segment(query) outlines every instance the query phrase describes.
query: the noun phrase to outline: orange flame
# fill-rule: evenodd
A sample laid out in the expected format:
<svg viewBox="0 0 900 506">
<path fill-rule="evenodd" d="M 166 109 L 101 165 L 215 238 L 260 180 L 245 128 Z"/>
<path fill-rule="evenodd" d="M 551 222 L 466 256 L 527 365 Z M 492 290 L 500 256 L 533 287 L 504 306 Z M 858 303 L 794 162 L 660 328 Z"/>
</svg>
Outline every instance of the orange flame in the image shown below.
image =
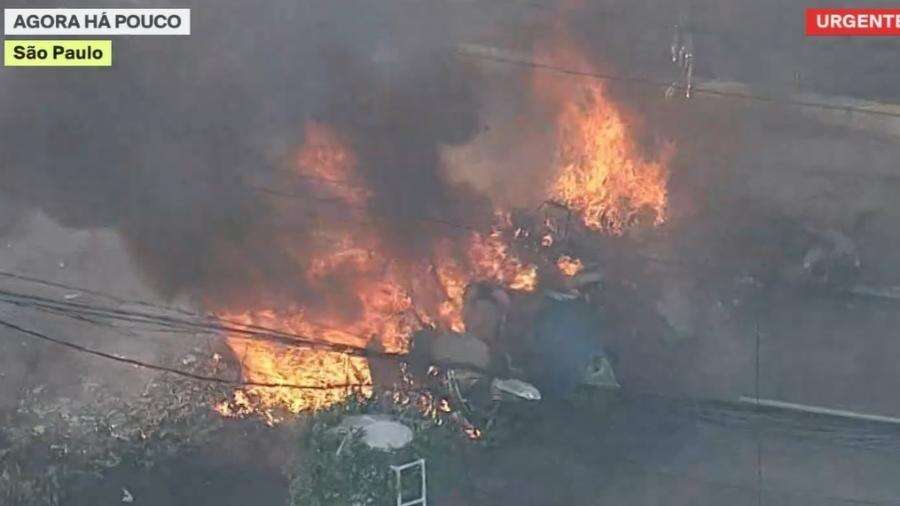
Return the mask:
<svg viewBox="0 0 900 506">
<path fill-rule="evenodd" d="M 557 267 L 561 273 L 567 276 L 573 276 L 579 273 L 583 268 L 583 264 L 580 259 L 566 255 L 561 255 L 557 261 Z"/>
<path fill-rule="evenodd" d="M 458 255 L 450 238 L 436 245 L 431 261 L 404 263 L 392 258 L 373 230 L 346 231 L 338 227 L 321 231 L 319 240 L 326 245 L 321 253 L 296 259 L 305 267 L 304 282 L 314 293 L 329 294 L 340 284 L 358 306 L 351 316 L 334 314 L 326 295 L 323 304 L 314 308 L 304 307 L 281 310 L 256 310 L 224 315 L 227 320 L 246 325 L 254 325 L 330 343 L 361 347 L 373 345 L 386 352 L 401 352 L 407 349 L 410 336 L 424 325 L 433 325 L 457 331 L 464 331 L 461 314 L 464 292 L 469 283 L 476 280 L 489 280 L 516 290 L 533 290 L 537 282 L 537 267 L 523 263 L 509 251 L 500 228 L 507 218 L 499 215 L 500 223 L 488 234 L 471 233 L 463 247 L 464 255 Z M 233 334 L 226 341 L 241 365 L 242 378 L 251 382 L 317 386 L 360 385 L 355 391 L 347 387 L 325 389 L 249 386 L 235 392 L 232 398 L 214 407 L 221 415 L 235 417 L 262 415 L 269 424 L 278 422 L 282 413 L 293 413 L 325 407 L 344 398 L 353 391 L 371 394 L 371 375 L 365 358 L 327 350 L 292 347 Z M 356 157 L 343 139 L 326 125 L 308 124 L 304 146 L 299 151 L 297 162 L 299 174 L 310 178 L 325 192 L 352 205 L 364 204 L 370 193 L 359 186 Z M 434 303 L 416 303 L 413 294 L 421 279 L 432 279 L 431 288 L 436 294 Z M 346 299 L 333 305 L 346 305 Z"/>
<path fill-rule="evenodd" d="M 366 203 L 371 193 L 364 187 L 356 172 L 358 161 L 355 155 L 347 146 L 346 140 L 328 125 L 308 121 L 305 127 L 305 143 L 296 155 L 296 170 L 297 174 L 308 179 L 322 189 L 324 194 L 329 194 L 351 205 L 360 206 Z"/>
<path fill-rule="evenodd" d="M 498 222 L 489 234 L 471 233 L 467 247 L 467 266 L 462 264 L 459 260 L 446 254 L 449 248 L 439 250 L 436 254 L 434 272 L 444 292 L 445 300 L 439 305 L 438 320 L 446 327 L 457 332 L 465 331 L 462 316 L 463 299 L 466 288 L 472 281 L 489 281 L 515 291 L 530 292 L 536 289 L 538 281 L 537 266 L 526 263 L 510 252 L 502 232 L 502 225 L 509 223 L 506 215 L 498 214 Z"/>
<path fill-rule="evenodd" d="M 516 257 L 510 254 L 508 245 L 503 237 L 501 227 L 495 226 L 489 235 L 485 236 L 476 233 L 472 239 L 472 245 L 469 253 L 474 266 L 474 275 L 476 279 L 493 281 L 503 286 L 507 286 L 513 290 L 532 291 L 536 288 L 537 280 L 537 268 L 533 265 L 526 265 Z M 505 223 L 507 217 L 503 217 Z"/>
<path fill-rule="evenodd" d="M 535 74 L 534 89 L 538 96 L 556 110 L 556 132 L 557 140 L 555 176 L 549 190 L 550 197 L 577 212 L 585 225 L 589 228 L 614 234 L 621 234 L 628 228 L 645 220 L 657 226 L 666 220 L 667 202 L 667 166 L 674 150 L 671 145 L 666 145 L 655 159 L 648 159 L 641 151 L 634 139 L 632 130 L 624 112 L 610 99 L 604 86 L 599 82 L 579 83 L 582 87 L 580 92 L 575 91 L 571 83 L 544 72 Z M 543 56 L 553 61 L 564 61 L 568 65 L 591 72 L 593 67 L 572 44 L 557 43 L 552 51 L 545 51 Z"/>
<path fill-rule="evenodd" d="M 227 342 L 241 365 L 243 380 L 250 382 L 321 387 L 308 389 L 289 387 L 262 387 L 252 386 L 235 392 L 232 398 L 216 406 L 216 411 L 225 416 L 240 417 L 256 413 L 263 415 L 270 424 L 280 420 L 279 412 L 299 413 L 304 410 L 321 408 L 343 399 L 353 390 L 352 385 L 361 385 L 356 390 L 365 395 L 370 393 L 371 376 L 365 359 L 333 351 L 278 344 L 268 341 L 249 339 L 236 334 L 228 337 Z M 291 334 L 309 335 L 310 325 L 299 316 L 283 317 L 272 311 L 222 316 L 229 321 L 246 325 L 256 325 Z"/>
</svg>

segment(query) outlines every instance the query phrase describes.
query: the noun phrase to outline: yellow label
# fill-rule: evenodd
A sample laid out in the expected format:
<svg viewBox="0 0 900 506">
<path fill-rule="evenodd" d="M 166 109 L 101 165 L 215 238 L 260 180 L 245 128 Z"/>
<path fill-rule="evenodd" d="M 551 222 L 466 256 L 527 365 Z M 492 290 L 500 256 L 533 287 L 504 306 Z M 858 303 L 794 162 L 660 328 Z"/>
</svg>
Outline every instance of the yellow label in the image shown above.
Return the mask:
<svg viewBox="0 0 900 506">
<path fill-rule="evenodd" d="M 4 66 L 12 67 L 110 67 L 112 63 L 112 45 L 110 40 L 4 40 Z"/>
</svg>

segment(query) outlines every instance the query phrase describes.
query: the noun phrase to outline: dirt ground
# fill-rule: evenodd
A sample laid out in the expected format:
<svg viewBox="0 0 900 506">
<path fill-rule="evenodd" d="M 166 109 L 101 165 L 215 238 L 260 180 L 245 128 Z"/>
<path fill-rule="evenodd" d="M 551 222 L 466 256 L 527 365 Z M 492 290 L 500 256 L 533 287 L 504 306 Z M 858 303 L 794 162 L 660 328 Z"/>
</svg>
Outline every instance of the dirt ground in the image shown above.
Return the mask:
<svg viewBox="0 0 900 506">
<path fill-rule="evenodd" d="M 460 438 L 459 455 L 467 470 L 452 490 L 429 489 L 429 502 L 440 505 L 549 504 L 711 505 L 792 504 L 890 504 L 900 491 L 892 477 L 900 468 L 898 429 L 876 425 L 862 426 L 809 416 L 800 417 L 709 403 L 689 403 L 658 398 L 596 394 L 579 397 L 575 402 L 537 404 L 532 415 L 498 445 L 486 448 Z M 72 505 L 118 504 L 124 487 L 135 497 L 135 504 L 199 505 L 283 505 L 289 495 L 285 470 L 292 460 L 298 432 L 292 428 L 270 429 L 246 422 L 230 422 L 208 445 L 171 456 L 152 470 L 126 465 L 73 484 L 69 492 Z"/>
</svg>

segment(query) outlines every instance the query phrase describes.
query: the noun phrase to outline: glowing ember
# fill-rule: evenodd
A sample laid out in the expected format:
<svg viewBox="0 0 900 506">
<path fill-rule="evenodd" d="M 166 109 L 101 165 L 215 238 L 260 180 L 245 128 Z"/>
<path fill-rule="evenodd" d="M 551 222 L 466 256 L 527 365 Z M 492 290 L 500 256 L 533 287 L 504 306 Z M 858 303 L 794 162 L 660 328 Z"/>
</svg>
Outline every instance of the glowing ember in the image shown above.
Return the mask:
<svg viewBox="0 0 900 506">
<path fill-rule="evenodd" d="M 514 255 L 509 252 L 509 248 L 504 238 L 500 226 L 495 226 L 491 233 L 486 237 L 476 233 L 472 239 L 472 244 L 469 254 L 474 267 L 474 278 L 481 280 L 490 280 L 514 290 L 527 291 L 533 291 L 537 284 L 537 268 L 533 265 L 525 264 Z"/>
<path fill-rule="evenodd" d="M 534 264 L 527 264 L 511 253 L 503 235 L 502 226 L 508 223 L 508 217 L 498 213 L 498 222 L 488 235 L 471 233 L 467 249 L 467 268 L 458 260 L 445 254 L 449 248 L 439 250 L 435 255 L 434 273 L 442 288 L 446 300 L 440 304 L 438 319 L 445 327 L 458 332 L 466 330 L 462 318 L 463 299 L 466 287 L 473 281 L 490 281 L 513 290 L 528 292 L 535 290 L 538 281 L 537 268 Z"/>
<path fill-rule="evenodd" d="M 562 256 L 557 259 L 557 267 L 561 273 L 567 276 L 573 276 L 579 273 L 583 269 L 583 265 L 580 259 L 568 256 L 567 254 Z"/>
<path fill-rule="evenodd" d="M 454 258 L 446 256 L 440 250 L 436 255 L 434 273 L 442 289 L 445 300 L 439 305 L 439 321 L 444 327 L 457 332 L 463 332 L 465 328 L 462 317 L 462 306 L 465 289 L 470 279 L 469 273 Z"/>
</svg>

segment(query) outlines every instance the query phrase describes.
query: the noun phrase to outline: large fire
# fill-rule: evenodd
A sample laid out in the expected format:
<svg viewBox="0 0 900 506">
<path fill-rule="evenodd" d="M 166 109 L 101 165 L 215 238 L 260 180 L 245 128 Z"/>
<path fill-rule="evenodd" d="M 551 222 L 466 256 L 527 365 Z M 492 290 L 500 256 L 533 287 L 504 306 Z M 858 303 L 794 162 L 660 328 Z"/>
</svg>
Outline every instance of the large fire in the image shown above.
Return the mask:
<svg viewBox="0 0 900 506">
<path fill-rule="evenodd" d="M 304 284 L 314 293 L 324 293 L 322 305 L 239 312 L 225 315 L 229 320 L 331 343 L 392 353 L 404 353 L 414 332 L 424 326 L 463 332 L 462 306 L 466 288 L 472 281 L 488 281 L 512 290 L 534 291 L 538 284 L 537 266 L 522 261 L 512 252 L 506 231 L 512 228 L 507 214 L 498 211 L 493 229 L 485 233 L 473 232 L 436 241 L 430 256 L 417 261 L 395 259 L 389 245 L 383 244 L 376 226 L 354 229 L 323 223 L 320 240 L 323 245 L 312 254 L 306 251 L 296 259 L 305 269 Z M 572 83 L 561 83 L 557 75 L 535 74 L 535 96 L 556 113 L 556 156 L 546 197 L 578 213 L 586 227 L 616 235 L 639 223 L 660 224 L 667 218 L 667 165 L 672 147 L 667 147 L 656 157 L 647 157 L 635 141 L 625 114 L 611 101 L 605 88 L 597 82 L 579 83 L 582 93 L 573 93 Z M 366 358 L 325 349 L 278 344 L 234 334 L 227 341 L 241 367 L 244 381 L 317 386 L 315 390 L 289 387 L 246 387 L 235 392 L 233 397 L 215 408 L 226 417 L 261 414 L 274 423 L 280 413 L 295 413 L 330 405 L 352 393 L 371 394 L 371 375 Z M 327 125 L 311 123 L 306 128 L 304 143 L 294 160 L 296 175 L 311 182 L 317 193 L 344 204 L 357 213 L 364 212 L 371 196 L 358 169 L 359 160 L 347 140 Z M 584 267 L 579 259 L 564 256 L 551 263 L 565 276 L 574 276 Z M 332 306 L 355 306 L 351 315 L 344 314 L 327 303 L 336 285 L 344 289 Z M 585 60 L 566 46 L 565 61 L 586 69 Z M 541 241 L 546 249 L 553 245 L 552 235 Z"/>
<path fill-rule="evenodd" d="M 537 285 L 537 269 L 513 255 L 502 237 L 502 228 L 508 218 L 498 214 L 498 224 L 488 233 L 469 232 L 462 248 L 451 248 L 450 239 L 438 243 L 431 258 L 416 262 L 402 262 L 392 257 L 371 230 L 346 231 L 339 228 L 323 231 L 323 243 L 328 245 L 317 257 L 299 259 L 305 267 L 305 285 L 320 293 L 332 293 L 336 284 L 344 285 L 358 307 L 351 318 L 324 309 L 311 315 L 307 308 L 269 309 L 221 315 L 228 321 L 265 328 L 318 341 L 394 353 L 406 351 L 410 337 L 416 330 L 428 326 L 463 332 L 462 306 L 465 289 L 473 280 L 491 281 L 514 290 L 532 291 Z M 371 376 L 365 358 L 334 351 L 255 340 L 236 334 L 227 337 L 227 343 L 240 363 L 244 381 L 293 385 L 289 387 L 250 386 L 237 391 L 231 399 L 218 405 L 215 410 L 226 416 L 263 415 L 271 423 L 278 421 L 280 412 L 296 413 L 330 405 L 354 391 L 366 395 L 371 392 Z M 336 132 L 323 125 L 311 124 L 307 126 L 305 143 L 296 159 L 300 175 L 313 178 L 319 191 L 357 207 L 365 204 L 369 194 L 361 185 L 356 173 L 356 157 Z M 462 258 L 448 252 L 466 250 Z M 318 388 L 302 389 L 296 385 L 310 385 Z"/>
<path fill-rule="evenodd" d="M 538 278 L 537 267 L 532 264 L 526 264 L 509 252 L 509 248 L 503 236 L 503 225 L 508 223 L 508 217 L 498 213 L 498 222 L 489 234 L 472 233 L 468 239 L 467 250 L 467 257 L 461 261 L 446 254 L 449 248 L 440 248 L 435 255 L 434 263 L 431 267 L 443 291 L 444 301 L 439 305 L 438 320 L 444 327 L 454 331 L 460 332 L 465 330 L 462 318 L 462 308 L 465 289 L 471 281 L 490 281 L 513 290 L 528 292 L 536 290 Z"/>
<path fill-rule="evenodd" d="M 534 74 L 533 87 L 537 97 L 556 111 L 556 149 L 554 178 L 548 193 L 550 198 L 577 212 L 586 226 L 594 230 L 620 235 L 631 226 L 643 224 L 659 225 L 666 220 L 668 163 L 674 150 L 671 144 L 665 145 L 656 157 L 650 158 L 640 150 L 625 112 L 611 100 L 604 84 L 598 81 L 580 81 L 573 83 L 548 72 L 538 72 Z M 557 62 L 588 72 L 593 71 L 593 66 L 573 44 L 556 42 L 552 48 L 537 51 L 539 58 Z"/>
<path fill-rule="evenodd" d="M 588 88 L 582 103 L 572 102 L 565 104 L 559 116 L 559 161 L 558 174 L 551 191 L 551 197 L 579 212 L 585 225 L 593 229 L 621 233 L 645 213 L 652 224 L 660 224 L 665 220 L 667 199 L 665 162 L 659 161 L 646 161 L 639 153 L 620 114 L 604 95 L 602 87 L 594 85 Z"/>
</svg>

